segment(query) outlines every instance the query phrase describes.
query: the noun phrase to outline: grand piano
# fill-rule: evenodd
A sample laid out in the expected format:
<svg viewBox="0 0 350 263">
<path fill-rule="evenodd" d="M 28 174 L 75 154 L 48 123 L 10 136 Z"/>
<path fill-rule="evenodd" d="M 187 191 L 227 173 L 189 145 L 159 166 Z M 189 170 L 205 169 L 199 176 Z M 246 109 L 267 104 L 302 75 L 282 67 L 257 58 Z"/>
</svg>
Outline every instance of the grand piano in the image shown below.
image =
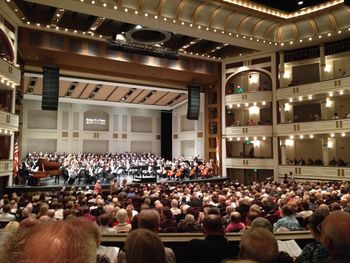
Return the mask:
<svg viewBox="0 0 350 263">
<path fill-rule="evenodd" d="M 38 184 L 40 179 L 43 178 L 45 178 L 51 176 L 58 176 L 61 174 L 60 170 L 61 164 L 60 162 L 56 162 L 50 161 L 47 159 L 40 158 L 39 160 L 38 158 L 38 167 L 39 167 L 38 171 L 34 172 L 32 176 L 32 177 L 36 179 L 35 182 L 31 183 L 36 185 Z"/>
</svg>

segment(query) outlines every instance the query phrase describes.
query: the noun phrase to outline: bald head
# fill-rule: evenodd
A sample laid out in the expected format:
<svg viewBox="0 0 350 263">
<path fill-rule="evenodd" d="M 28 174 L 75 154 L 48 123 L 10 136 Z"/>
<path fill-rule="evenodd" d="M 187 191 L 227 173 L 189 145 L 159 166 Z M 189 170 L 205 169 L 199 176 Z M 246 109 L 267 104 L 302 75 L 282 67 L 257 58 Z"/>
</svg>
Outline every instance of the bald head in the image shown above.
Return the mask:
<svg viewBox="0 0 350 263">
<path fill-rule="evenodd" d="M 350 238 L 349 240 L 350 232 L 350 214 L 342 211 L 333 212 L 325 218 L 321 225 L 321 243 L 326 247 L 330 254 L 333 259 L 342 258 L 350 258 Z"/>
<path fill-rule="evenodd" d="M 159 231 L 160 223 L 160 216 L 157 210 L 153 209 L 145 209 L 147 210 L 142 210 L 138 215 L 138 227 L 140 228 L 144 228 L 152 231 L 156 233 L 160 232 Z"/>
<path fill-rule="evenodd" d="M 207 215 L 203 220 L 203 231 L 205 236 L 212 235 L 224 235 L 224 231 L 222 219 L 219 215 L 213 214 L 209 214 L 211 215 Z"/>
</svg>

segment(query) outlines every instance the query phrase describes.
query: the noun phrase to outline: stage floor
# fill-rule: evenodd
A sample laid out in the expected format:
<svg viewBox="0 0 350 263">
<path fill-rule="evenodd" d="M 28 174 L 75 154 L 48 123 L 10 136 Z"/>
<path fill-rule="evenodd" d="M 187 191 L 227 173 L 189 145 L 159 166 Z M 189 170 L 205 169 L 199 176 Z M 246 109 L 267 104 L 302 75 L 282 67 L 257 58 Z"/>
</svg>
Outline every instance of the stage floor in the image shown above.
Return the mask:
<svg viewBox="0 0 350 263">
<path fill-rule="evenodd" d="M 76 189 L 80 187 L 84 189 L 88 186 L 92 190 L 95 184 L 85 184 L 82 179 L 80 183 L 77 179 L 74 184 L 70 185 L 61 178 L 59 183 L 55 182 L 54 177 L 49 177 L 41 179 L 39 185 L 35 186 L 31 186 L 27 184 L 23 185 L 19 184 L 20 185 L 14 185 L 6 187 L 6 190 L 10 193 L 14 192 L 18 192 L 53 191 L 60 191 L 64 187 L 66 191 L 74 188 Z M 224 181 L 228 179 L 227 177 L 216 176 L 216 177 L 205 178 L 201 178 L 178 180 L 170 180 L 167 178 L 157 178 L 156 183 L 196 183 L 200 182 L 219 183 Z M 152 182 L 137 182 L 133 181 L 133 176 L 121 176 L 120 178 L 116 178 L 119 183 L 125 179 L 126 179 L 128 184 L 146 184 Z M 101 179 L 101 183 L 103 190 L 108 191 L 110 185 L 110 181 L 102 181 Z"/>
</svg>

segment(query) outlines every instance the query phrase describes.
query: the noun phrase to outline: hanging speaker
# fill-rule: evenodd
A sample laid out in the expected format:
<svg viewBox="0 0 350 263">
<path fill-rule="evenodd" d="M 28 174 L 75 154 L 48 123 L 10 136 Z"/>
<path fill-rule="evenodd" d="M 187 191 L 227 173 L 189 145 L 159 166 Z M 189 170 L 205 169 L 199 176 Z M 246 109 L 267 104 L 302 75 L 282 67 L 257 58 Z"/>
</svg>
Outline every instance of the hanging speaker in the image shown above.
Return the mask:
<svg viewBox="0 0 350 263">
<path fill-rule="evenodd" d="M 58 107 L 59 89 L 59 70 L 58 66 L 52 65 L 44 65 L 43 70 L 43 87 L 42 104 L 41 106 L 42 110 L 46 110 L 57 111 Z"/>
<path fill-rule="evenodd" d="M 192 120 L 198 120 L 199 116 L 200 108 L 200 88 L 199 86 L 189 85 L 188 88 L 188 102 L 187 115 L 187 119 Z"/>
</svg>

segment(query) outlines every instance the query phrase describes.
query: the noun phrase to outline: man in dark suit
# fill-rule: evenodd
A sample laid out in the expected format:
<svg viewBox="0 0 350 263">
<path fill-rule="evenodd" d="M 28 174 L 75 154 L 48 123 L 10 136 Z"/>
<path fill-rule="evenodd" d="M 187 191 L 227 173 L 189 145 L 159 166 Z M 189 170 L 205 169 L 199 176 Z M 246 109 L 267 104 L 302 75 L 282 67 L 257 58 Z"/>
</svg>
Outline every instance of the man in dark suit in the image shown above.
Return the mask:
<svg viewBox="0 0 350 263">
<path fill-rule="evenodd" d="M 224 231 L 222 223 L 222 219 L 219 215 L 211 214 L 203 218 L 203 233 L 206 239 L 202 240 L 194 239 L 189 242 L 186 248 L 186 255 L 185 262 L 192 263 L 192 262 L 209 263 L 220 263 L 224 259 L 232 259 L 235 254 L 234 246 L 230 245 L 224 235 Z"/>
</svg>

